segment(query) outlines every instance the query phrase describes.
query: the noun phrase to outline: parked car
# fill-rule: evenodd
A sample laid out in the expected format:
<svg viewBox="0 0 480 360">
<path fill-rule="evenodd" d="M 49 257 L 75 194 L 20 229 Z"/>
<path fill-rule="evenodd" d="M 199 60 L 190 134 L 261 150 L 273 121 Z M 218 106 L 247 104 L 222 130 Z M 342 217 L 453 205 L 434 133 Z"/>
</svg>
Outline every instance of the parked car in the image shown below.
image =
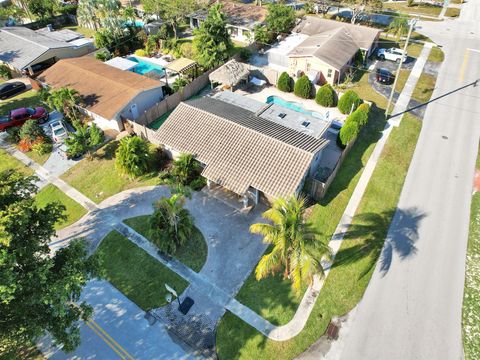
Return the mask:
<svg viewBox="0 0 480 360">
<path fill-rule="evenodd" d="M 10 82 L 4 83 L 0 85 L 0 99 L 6 99 L 22 92 L 26 90 L 26 86 L 23 82 L 17 81 L 13 82 Z"/>
<path fill-rule="evenodd" d="M 31 119 L 36 120 L 41 124 L 45 123 L 48 119 L 49 115 L 48 111 L 42 107 L 38 107 L 34 109 L 32 108 L 21 108 L 10 111 L 8 115 L 0 117 L 0 131 L 4 131 L 8 128 L 23 125 L 26 121 Z"/>
<path fill-rule="evenodd" d="M 377 68 L 376 73 L 376 80 L 378 83 L 385 84 L 391 84 L 394 82 L 395 76 L 394 74 L 393 74 L 388 70 L 384 68 Z"/>
<path fill-rule="evenodd" d="M 68 137 L 68 132 L 67 128 L 63 122 L 64 121 L 58 120 L 49 124 L 50 128 L 52 132 L 52 137 L 55 142 L 60 142 L 64 140 L 64 139 Z"/>
<path fill-rule="evenodd" d="M 381 60 L 387 60 L 394 61 L 398 63 L 401 61 L 402 57 L 402 50 L 401 50 L 397 48 L 390 48 L 386 49 L 384 48 L 380 48 L 377 53 L 377 57 Z M 406 53 L 403 59 L 404 63 L 408 57 Z"/>
</svg>

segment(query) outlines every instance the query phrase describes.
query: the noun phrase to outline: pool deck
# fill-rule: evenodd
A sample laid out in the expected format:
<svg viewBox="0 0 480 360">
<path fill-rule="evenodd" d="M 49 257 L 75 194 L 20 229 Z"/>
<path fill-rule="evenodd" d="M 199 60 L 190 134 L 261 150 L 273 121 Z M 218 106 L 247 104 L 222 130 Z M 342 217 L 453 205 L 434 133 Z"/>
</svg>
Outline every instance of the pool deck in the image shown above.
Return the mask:
<svg viewBox="0 0 480 360">
<path fill-rule="evenodd" d="M 345 120 L 346 116 L 340 113 L 337 107 L 327 108 L 319 105 L 312 99 L 303 99 L 298 97 L 292 93 L 288 93 L 280 91 L 276 87 L 272 86 L 267 87 L 263 88 L 257 92 L 247 92 L 241 89 L 234 92 L 245 96 L 252 99 L 265 103 L 269 96 L 276 96 L 281 98 L 284 100 L 301 104 L 305 109 L 321 114 L 326 119 L 326 113 L 329 112 L 329 120 L 341 122 Z"/>
</svg>

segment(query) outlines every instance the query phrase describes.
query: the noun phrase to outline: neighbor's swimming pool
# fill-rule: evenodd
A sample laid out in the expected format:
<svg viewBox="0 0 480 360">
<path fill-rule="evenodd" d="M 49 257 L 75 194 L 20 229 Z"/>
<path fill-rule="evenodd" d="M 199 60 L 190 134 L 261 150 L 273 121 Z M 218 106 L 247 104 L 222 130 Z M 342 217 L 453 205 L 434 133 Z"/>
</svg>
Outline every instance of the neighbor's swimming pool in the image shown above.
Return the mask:
<svg viewBox="0 0 480 360">
<path fill-rule="evenodd" d="M 137 62 L 139 64 L 132 70 L 136 73 L 143 75 L 151 71 L 157 72 L 160 76 L 164 74 L 164 68 L 159 65 L 152 63 L 136 57 L 134 56 L 129 56 L 127 59 L 131 61 Z"/>
<path fill-rule="evenodd" d="M 320 119 L 324 119 L 323 115 L 319 113 L 308 110 L 305 109 L 300 103 L 290 102 L 283 99 L 279 97 L 272 95 L 273 96 L 268 96 L 266 102 L 268 104 L 273 103 L 284 107 L 310 116 Z"/>
</svg>

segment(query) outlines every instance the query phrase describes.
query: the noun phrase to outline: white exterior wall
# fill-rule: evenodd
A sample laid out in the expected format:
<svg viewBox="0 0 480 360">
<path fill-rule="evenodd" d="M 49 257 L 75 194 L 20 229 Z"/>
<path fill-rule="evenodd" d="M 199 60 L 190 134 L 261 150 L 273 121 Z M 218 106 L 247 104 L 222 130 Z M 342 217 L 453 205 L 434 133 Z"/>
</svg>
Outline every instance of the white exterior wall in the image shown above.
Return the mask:
<svg viewBox="0 0 480 360">
<path fill-rule="evenodd" d="M 249 44 L 253 42 L 254 40 L 254 33 L 253 31 L 246 28 L 231 25 L 227 25 L 227 29 L 229 30 L 231 39 L 234 40 Z M 236 29 L 236 35 L 233 31 L 235 31 L 234 29 Z"/>
<path fill-rule="evenodd" d="M 79 57 L 87 54 L 93 51 L 95 48 L 93 43 L 83 46 L 79 47 L 73 47 L 54 49 L 47 50 L 46 52 L 36 59 L 29 64 L 34 65 L 53 58 L 61 59 Z"/>
<path fill-rule="evenodd" d="M 112 129 L 120 132 L 121 131 L 123 130 L 123 125 L 121 121 L 121 120 L 112 119 L 110 120 L 106 119 L 103 117 L 99 115 L 87 110 L 83 108 L 80 108 L 81 112 L 91 117 L 97 126 L 103 130 L 108 130 Z"/>
</svg>

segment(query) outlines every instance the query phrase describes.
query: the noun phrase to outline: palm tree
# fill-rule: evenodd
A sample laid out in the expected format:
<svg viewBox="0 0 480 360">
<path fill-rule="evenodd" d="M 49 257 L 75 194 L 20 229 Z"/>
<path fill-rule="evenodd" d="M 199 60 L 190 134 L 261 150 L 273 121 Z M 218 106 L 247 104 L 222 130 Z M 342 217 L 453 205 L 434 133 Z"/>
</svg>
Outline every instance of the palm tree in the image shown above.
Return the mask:
<svg viewBox="0 0 480 360">
<path fill-rule="evenodd" d="M 404 36 L 408 34 L 409 26 L 408 17 L 404 15 L 400 15 L 396 17 L 395 17 L 389 25 L 388 28 L 388 32 L 394 34 L 398 40 L 401 36 Z"/>
<path fill-rule="evenodd" d="M 195 160 L 194 156 L 191 154 L 182 153 L 173 163 L 172 174 L 176 181 L 185 186 L 190 184 L 197 176 L 200 170 L 200 166 L 199 162 Z"/>
<path fill-rule="evenodd" d="M 75 90 L 71 88 L 64 87 L 54 90 L 48 92 L 44 92 L 47 104 L 52 108 L 60 112 L 63 112 L 66 117 L 72 120 L 78 121 L 77 114 L 76 105 L 80 102 L 80 98 L 79 93 Z"/>
<path fill-rule="evenodd" d="M 129 136 L 121 139 L 115 155 L 116 159 L 115 164 L 117 169 L 121 172 L 133 178 L 141 175 L 148 171 L 150 156 L 147 142 L 136 136 Z"/>
<path fill-rule="evenodd" d="M 121 13 L 124 20 L 131 23 L 133 25 L 135 25 L 135 21 L 136 15 L 135 8 L 131 6 L 128 6 L 124 8 L 123 7 Z"/>
<path fill-rule="evenodd" d="M 94 30 L 97 31 L 99 26 L 99 23 L 97 15 L 97 11 L 98 1 L 96 0 L 80 0 L 78 4 L 77 13 L 77 17 L 79 24 L 89 27 L 93 25 Z"/>
<path fill-rule="evenodd" d="M 168 198 L 162 198 L 154 204 L 155 211 L 151 218 L 150 223 L 151 230 L 150 234 L 154 243 L 160 249 L 170 254 L 174 254 L 178 246 L 185 244 L 192 236 L 194 228 L 193 220 L 188 210 L 184 209 L 185 201 L 185 197 L 179 194 L 175 194 Z"/>
<path fill-rule="evenodd" d="M 270 274 L 276 274 L 283 266 L 284 278 L 290 278 L 294 289 L 299 292 L 303 283 L 312 283 L 314 275 L 323 274 L 324 270 L 320 261 L 323 256 L 329 257 L 331 252 L 327 245 L 316 239 L 318 233 L 308 224 L 304 221 L 305 201 L 303 197 L 293 196 L 287 199 L 279 198 L 273 203 L 272 207 L 261 215 L 272 223 L 258 223 L 250 226 L 250 232 L 263 235 L 265 243 L 274 245 L 271 252 L 263 256 L 256 267 L 255 273 L 257 280 L 263 279 Z"/>
</svg>

